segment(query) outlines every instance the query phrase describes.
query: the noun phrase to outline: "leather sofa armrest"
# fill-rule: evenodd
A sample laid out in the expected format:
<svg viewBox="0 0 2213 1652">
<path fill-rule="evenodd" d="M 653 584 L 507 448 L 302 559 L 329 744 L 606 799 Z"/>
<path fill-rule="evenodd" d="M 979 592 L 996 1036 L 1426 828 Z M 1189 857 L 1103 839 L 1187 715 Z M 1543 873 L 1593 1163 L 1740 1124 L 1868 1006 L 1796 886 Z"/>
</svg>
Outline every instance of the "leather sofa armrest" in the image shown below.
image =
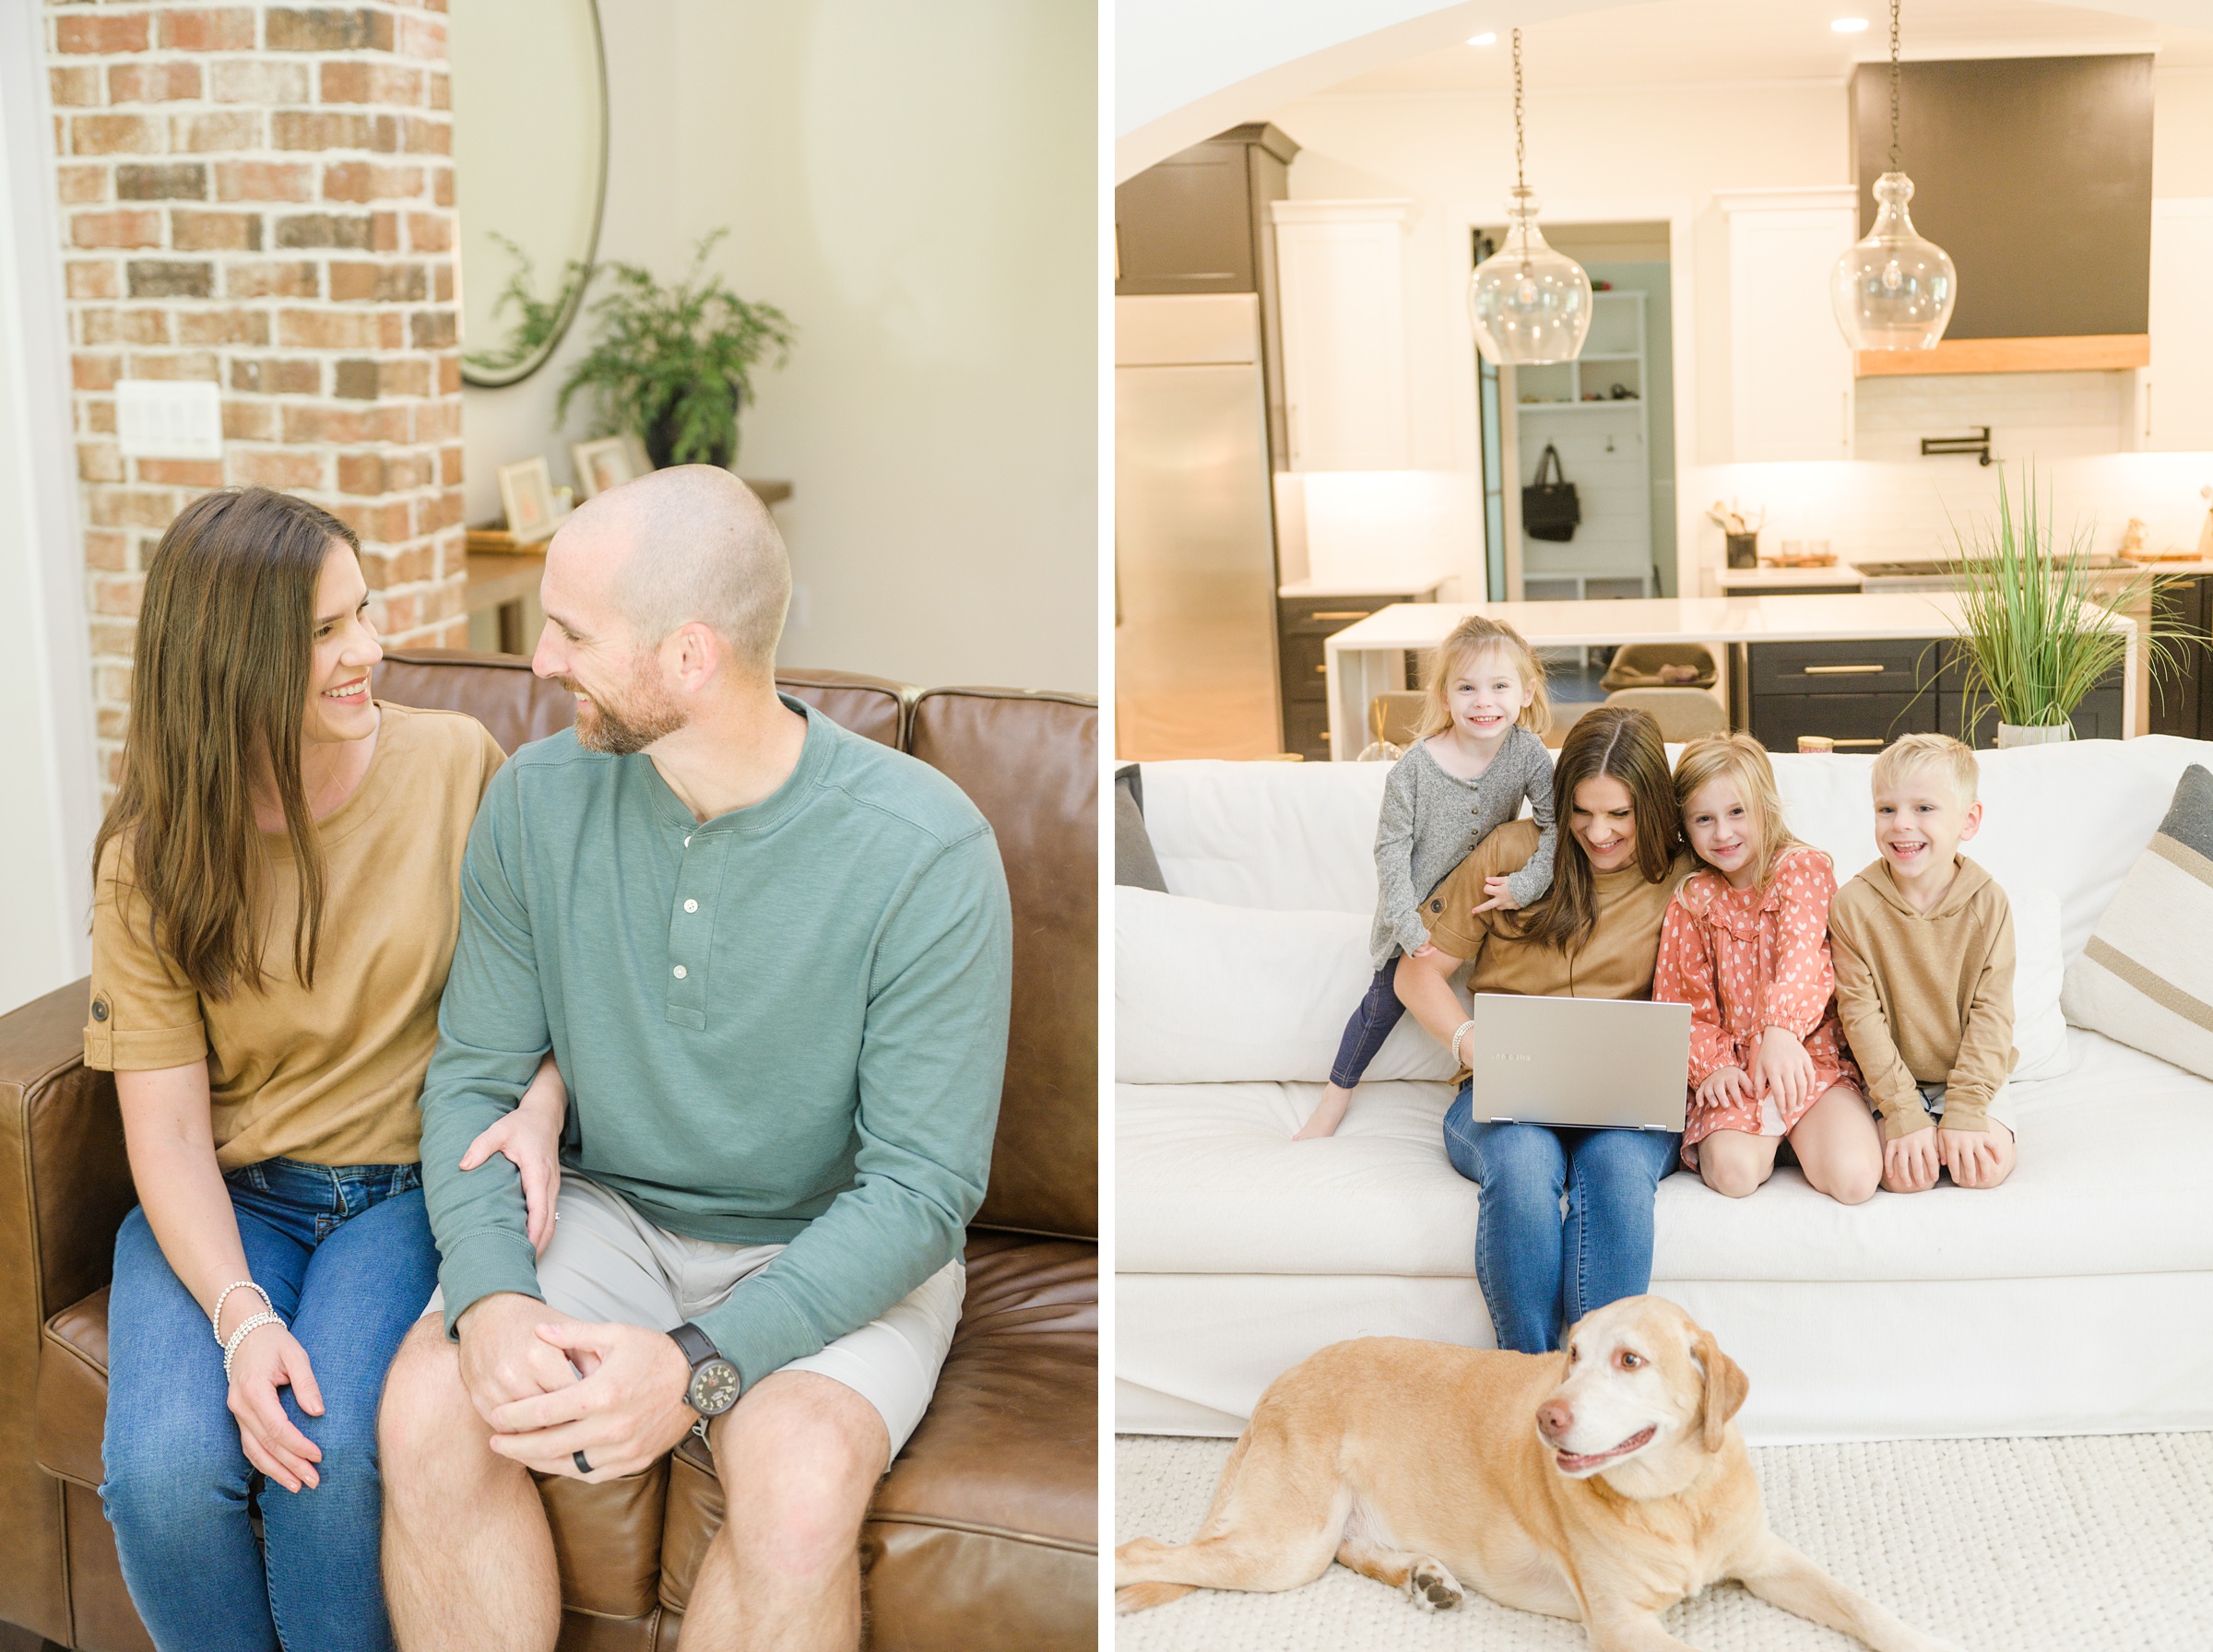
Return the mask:
<svg viewBox="0 0 2213 1652">
<path fill-rule="evenodd" d="M 36 1326 L 109 1282 L 115 1233 L 136 1200 L 112 1075 L 82 1066 L 82 1032 L 89 984 L 82 979 L 0 1018 L 0 1292 Z"/>
</svg>

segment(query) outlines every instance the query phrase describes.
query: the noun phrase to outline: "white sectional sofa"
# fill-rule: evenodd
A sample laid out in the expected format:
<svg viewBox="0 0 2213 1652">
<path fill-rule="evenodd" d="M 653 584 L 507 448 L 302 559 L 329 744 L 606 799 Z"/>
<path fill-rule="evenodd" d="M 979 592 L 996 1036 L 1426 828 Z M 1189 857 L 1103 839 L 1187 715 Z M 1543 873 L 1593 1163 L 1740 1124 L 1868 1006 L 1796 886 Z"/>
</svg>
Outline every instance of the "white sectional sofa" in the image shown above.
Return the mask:
<svg viewBox="0 0 2213 1652">
<path fill-rule="evenodd" d="M 1741 1423 L 1754 1444 L 1915 1437 L 2125 1432 L 2213 1427 L 2213 1084 L 2059 1019 L 2058 981 L 2152 833 L 2186 764 L 2213 762 L 2213 745 L 2157 737 L 1982 754 L 1985 828 L 1968 849 L 2014 896 L 2024 959 L 2017 998 L 2027 1078 L 2019 1078 L 2020 1165 L 2002 1189 L 1885 1195 L 1849 1210 L 1815 1194 L 1791 1168 L 1748 1200 L 1731 1201 L 1680 1171 L 1659 1187 L 1653 1290 L 1689 1310 L 1752 1376 Z M 1473 1270 L 1477 1190 L 1450 1169 L 1441 1144 L 1450 1063 L 1409 1017 L 1392 1035 L 1334 1139 L 1293 1143 L 1368 971 L 1363 950 L 1375 891 L 1370 845 L 1386 765 L 1188 762 L 1143 767 L 1145 820 L 1171 893 L 1118 891 L 1118 1425 L 1123 1432 L 1233 1435 L 1272 1378 L 1325 1344 L 1363 1334 L 1406 1335 L 1487 1347 L 1493 1338 Z M 1866 758 L 1778 756 L 1774 764 L 1793 830 L 1834 856 L 1841 881 L 1874 858 Z"/>
</svg>

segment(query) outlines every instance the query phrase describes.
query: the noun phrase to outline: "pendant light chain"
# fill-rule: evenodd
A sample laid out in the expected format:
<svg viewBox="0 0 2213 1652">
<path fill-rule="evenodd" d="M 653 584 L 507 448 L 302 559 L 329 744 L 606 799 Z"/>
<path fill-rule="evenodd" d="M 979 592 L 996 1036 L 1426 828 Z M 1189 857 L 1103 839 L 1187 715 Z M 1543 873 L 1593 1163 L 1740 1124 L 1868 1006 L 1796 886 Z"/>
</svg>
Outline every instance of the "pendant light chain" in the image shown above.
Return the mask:
<svg viewBox="0 0 2213 1652">
<path fill-rule="evenodd" d="M 1525 189 L 1521 57 L 1521 30 L 1517 26 L 1511 33 L 1514 79 L 1514 117 L 1516 138 L 1517 190 Z"/>
<path fill-rule="evenodd" d="M 1900 77 L 1899 55 L 1899 0 L 1890 0 L 1890 128 L 1889 171 L 1899 171 L 1899 89 Z"/>
</svg>

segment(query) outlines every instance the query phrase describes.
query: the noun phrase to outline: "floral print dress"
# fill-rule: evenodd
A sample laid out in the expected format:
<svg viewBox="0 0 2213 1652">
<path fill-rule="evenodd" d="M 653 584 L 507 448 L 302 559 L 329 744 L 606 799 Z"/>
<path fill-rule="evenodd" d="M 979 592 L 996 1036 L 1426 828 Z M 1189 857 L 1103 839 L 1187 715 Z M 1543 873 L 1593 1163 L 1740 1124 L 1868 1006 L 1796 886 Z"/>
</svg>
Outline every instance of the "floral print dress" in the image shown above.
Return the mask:
<svg viewBox="0 0 2213 1652">
<path fill-rule="evenodd" d="M 1835 1002 L 1835 977 L 1828 938 L 1828 915 L 1837 887 L 1828 856 L 1804 845 L 1784 852 L 1767 887 L 1735 890 L 1711 867 L 1696 873 L 1680 886 L 1663 919 L 1651 993 L 1654 1000 L 1687 1004 L 1692 1009 L 1688 1081 L 1692 1092 L 1683 1140 L 1683 1162 L 1697 1168 L 1696 1144 L 1719 1128 L 1767 1136 L 1785 1136 L 1815 1101 L 1840 1081 L 1863 1088 L 1843 1040 Z M 1816 1069 L 1805 1101 L 1790 1108 L 1774 1093 L 1716 1106 L 1700 1103 L 1695 1091 L 1713 1072 L 1734 1065 L 1750 1073 L 1764 1028 L 1782 1026 L 1804 1043 Z"/>
</svg>

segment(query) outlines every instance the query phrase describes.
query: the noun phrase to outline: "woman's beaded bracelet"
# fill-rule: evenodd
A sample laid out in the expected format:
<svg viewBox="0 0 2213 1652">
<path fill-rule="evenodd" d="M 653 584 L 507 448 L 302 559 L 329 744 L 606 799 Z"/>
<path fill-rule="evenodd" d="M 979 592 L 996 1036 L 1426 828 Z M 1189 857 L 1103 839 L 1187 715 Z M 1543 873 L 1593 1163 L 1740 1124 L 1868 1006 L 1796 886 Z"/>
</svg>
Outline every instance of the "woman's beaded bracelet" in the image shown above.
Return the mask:
<svg viewBox="0 0 2213 1652">
<path fill-rule="evenodd" d="M 266 1324 L 283 1325 L 281 1319 L 272 1311 L 266 1310 L 249 1317 L 237 1328 L 224 1345 L 224 1373 L 226 1379 L 230 1380 L 232 1361 L 238 1348 L 251 1332 Z"/>
<path fill-rule="evenodd" d="M 1476 1023 L 1471 1019 L 1462 1022 L 1456 1030 L 1450 1041 L 1450 1057 L 1458 1065 L 1467 1065 L 1461 1049 L 1462 1041 Z"/>
<path fill-rule="evenodd" d="M 266 1311 L 274 1313 L 273 1304 L 266 1291 L 250 1279 L 234 1281 L 219 1292 L 210 1316 L 211 1332 L 219 1344 L 222 1340 L 219 1326 L 220 1314 L 230 1293 L 241 1288 L 254 1290 L 263 1300 Z"/>
</svg>

